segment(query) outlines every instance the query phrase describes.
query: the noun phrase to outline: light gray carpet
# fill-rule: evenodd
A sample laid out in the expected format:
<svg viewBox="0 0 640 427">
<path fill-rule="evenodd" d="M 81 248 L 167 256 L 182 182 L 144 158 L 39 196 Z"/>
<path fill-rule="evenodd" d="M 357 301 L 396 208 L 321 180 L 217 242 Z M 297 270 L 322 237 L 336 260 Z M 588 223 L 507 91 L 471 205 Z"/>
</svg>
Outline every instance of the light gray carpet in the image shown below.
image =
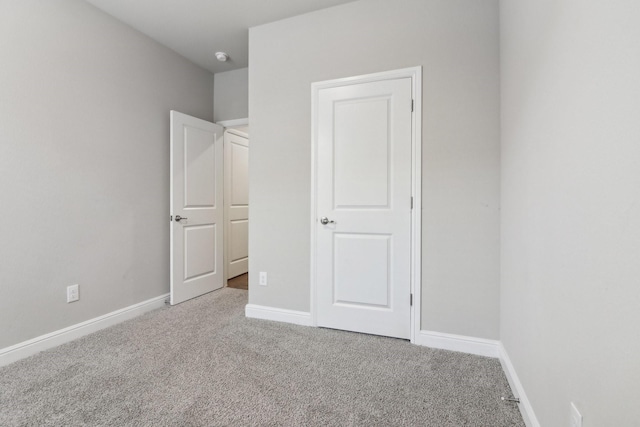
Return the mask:
<svg viewBox="0 0 640 427">
<path fill-rule="evenodd" d="M 180 305 L 158 310 L 0 369 L 0 426 L 334 426 L 524 426 L 516 405 L 499 400 L 511 392 L 497 360 L 416 346 L 407 341 L 244 318 L 247 291 L 226 288 Z"/>
</svg>

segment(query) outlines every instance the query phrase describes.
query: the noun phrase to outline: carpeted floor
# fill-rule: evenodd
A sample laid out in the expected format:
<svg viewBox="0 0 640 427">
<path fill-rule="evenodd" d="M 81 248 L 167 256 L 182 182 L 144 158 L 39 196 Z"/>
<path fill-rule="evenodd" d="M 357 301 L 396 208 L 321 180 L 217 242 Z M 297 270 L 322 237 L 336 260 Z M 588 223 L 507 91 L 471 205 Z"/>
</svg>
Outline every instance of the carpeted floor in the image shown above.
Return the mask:
<svg viewBox="0 0 640 427">
<path fill-rule="evenodd" d="M 501 396 L 511 394 L 498 360 L 416 346 L 407 341 L 244 318 L 247 291 L 226 288 L 174 307 L 163 308 L 0 369 L 0 426 L 345 426 L 524 426 L 516 405 L 499 400 Z"/>
</svg>

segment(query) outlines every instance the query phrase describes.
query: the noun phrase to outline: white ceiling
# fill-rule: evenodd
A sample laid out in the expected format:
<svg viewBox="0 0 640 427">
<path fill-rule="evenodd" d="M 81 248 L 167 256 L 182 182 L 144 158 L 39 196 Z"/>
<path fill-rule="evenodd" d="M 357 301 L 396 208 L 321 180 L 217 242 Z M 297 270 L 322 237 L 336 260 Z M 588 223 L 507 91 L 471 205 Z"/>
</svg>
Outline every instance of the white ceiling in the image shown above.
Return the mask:
<svg viewBox="0 0 640 427">
<path fill-rule="evenodd" d="M 85 0 L 116 18 L 182 55 L 193 62 L 214 73 L 248 67 L 248 28 L 348 2 L 354 0 Z M 225 63 L 218 62 L 213 54 L 217 51 L 226 51 L 231 58 Z"/>
</svg>

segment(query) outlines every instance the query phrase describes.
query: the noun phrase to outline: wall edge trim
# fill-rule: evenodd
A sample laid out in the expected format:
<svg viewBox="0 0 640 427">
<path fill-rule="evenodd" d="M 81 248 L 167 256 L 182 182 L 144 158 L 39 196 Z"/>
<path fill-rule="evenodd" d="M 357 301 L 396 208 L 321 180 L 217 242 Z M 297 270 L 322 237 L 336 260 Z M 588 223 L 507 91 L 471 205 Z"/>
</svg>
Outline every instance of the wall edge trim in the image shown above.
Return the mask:
<svg viewBox="0 0 640 427">
<path fill-rule="evenodd" d="M 481 338 L 459 335 L 438 332 L 425 330 L 420 330 L 417 335 L 414 343 L 418 345 L 445 350 L 461 352 L 482 356 L 495 358 L 499 358 L 499 341 Z"/>
<path fill-rule="evenodd" d="M 215 123 L 226 128 L 232 126 L 240 126 L 249 125 L 249 118 L 240 118 L 238 119 L 222 120 Z"/>
<path fill-rule="evenodd" d="M 275 321 L 294 324 L 304 326 L 312 326 L 311 315 L 309 312 L 305 312 L 285 309 L 271 307 L 252 304 L 247 304 L 245 307 L 245 317 L 250 318 Z"/>
<path fill-rule="evenodd" d="M 498 342 L 499 359 L 508 381 L 514 396 L 519 398 L 520 402 L 518 406 L 526 426 L 529 427 L 540 427 L 541 425 L 536 417 L 532 406 L 527 396 L 522 384 L 502 342 Z"/>
<path fill-rule="evenodd" d="M 160 308 L 165 306 L 165 302 L 169 294 L 167 293 L 97 317 L 34 338 L 2 349 L 0 349 L 0 367 L 4 366 L 30 356 L 45 350 L 53 348 L 97 331 L 133 318 L 155 309 Z"/>
</svg>

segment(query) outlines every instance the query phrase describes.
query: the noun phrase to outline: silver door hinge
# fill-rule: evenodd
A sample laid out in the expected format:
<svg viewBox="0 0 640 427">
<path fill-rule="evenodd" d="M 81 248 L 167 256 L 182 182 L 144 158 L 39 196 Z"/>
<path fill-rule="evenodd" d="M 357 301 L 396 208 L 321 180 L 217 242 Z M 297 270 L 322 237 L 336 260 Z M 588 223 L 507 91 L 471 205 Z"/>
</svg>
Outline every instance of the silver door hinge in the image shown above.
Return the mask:
<svg viewBox="0 0 640 427">
<path fill-rule="evenodd" d="M 410 306 L 414 305 L 413 304 L 413 294 L 410 294 Z"/>
<path fill-rule="evenodd" d="M 411 103 L 411 112 L 415 111 L 414 110 L 414 101 L 412 98 Z"/>
<path fill-rule="evenodd" d="M 411 197 L 411 201 L 410 206 L 411 204 L 411 209 L 413 209 L 413 199 L 414 201 L 413 197 Z"/>
<path fill-rule="evenodd" d="M 171 214 L 170 216 L 170 222 L 174 221 L 173 220 L 173 216 Z"/>
</svg>

